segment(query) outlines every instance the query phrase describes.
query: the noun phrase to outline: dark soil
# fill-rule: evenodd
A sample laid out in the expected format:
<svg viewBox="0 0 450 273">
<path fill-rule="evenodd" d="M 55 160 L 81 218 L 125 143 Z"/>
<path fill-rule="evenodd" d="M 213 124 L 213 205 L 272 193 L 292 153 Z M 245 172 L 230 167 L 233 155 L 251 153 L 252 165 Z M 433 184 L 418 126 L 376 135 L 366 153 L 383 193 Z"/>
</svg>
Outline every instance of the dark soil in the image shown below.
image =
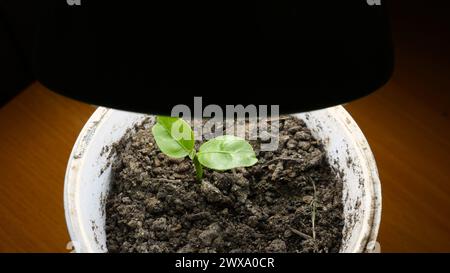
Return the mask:
<svg viewBox="0 0 450 273">
<path fill-rule="evenodd" d="M 195 172 L 190 159 L 181 160 L 168 158 L 158 150 L 151 133 L 151 121 L 147 121 L 130 130 L 112 149 L 113 157 L 113 180 L 106 206 L 106 224 L 107 246 L 109 252 L 294 252 L 338 252 L 341 244 L 343 226 L 342 181 L 328 163 L 322 144 L 311 136 L 303 121 L 292 117 L 280 118 L 280 145 L 276 152 L 260 152 L 259 148 L 261 140 L 251 142 L 260 161 L 252 167 L 223 172 L 205 169 L 205 177 L 201 183 L 195 181 Z"/>
</svg>

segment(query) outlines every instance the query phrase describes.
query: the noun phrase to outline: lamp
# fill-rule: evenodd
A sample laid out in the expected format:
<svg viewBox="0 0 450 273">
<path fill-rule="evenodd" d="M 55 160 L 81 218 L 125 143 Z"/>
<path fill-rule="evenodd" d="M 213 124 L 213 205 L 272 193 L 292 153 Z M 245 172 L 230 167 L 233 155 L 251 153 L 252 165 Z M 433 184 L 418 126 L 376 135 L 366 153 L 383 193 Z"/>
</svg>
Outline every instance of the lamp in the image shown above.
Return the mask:
<svg viewBox="0 0 450 273">
<path fill-rule="evenodd" d="M 385 1 L 361 0 L 330 1 L 153 1 L 92 1 L 80 0 L 78 5 L 70 5 L 65 1 L 50 1 L 42 17 L 34 62 L 34 69 L 39 81 L 51 89 L 64 95 L 93 104 L 126 110 L 156 114 L 167 114 L 175 104 L 191 104 L 194 96 L 202 96 L 205 102 L 222 106 L 228 104 L 250 104 L 279 105 L 282 113 L 302 112 L 341 104 L 366 95 L 381 87 L 391 76 L 393 65 L 393 53 Z"/>
</svg>

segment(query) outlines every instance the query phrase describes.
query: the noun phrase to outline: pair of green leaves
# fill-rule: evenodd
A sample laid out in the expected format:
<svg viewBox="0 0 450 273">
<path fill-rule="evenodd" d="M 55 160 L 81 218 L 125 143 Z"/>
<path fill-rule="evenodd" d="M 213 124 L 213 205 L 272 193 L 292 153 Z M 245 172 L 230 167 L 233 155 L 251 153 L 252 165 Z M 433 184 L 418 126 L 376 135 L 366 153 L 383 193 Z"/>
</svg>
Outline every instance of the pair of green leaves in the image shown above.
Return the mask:
<svg viewBox="0 0 450 273">
<path fill-rule="evenodd" d="M 250 144 L 243 139 L 235 136 L 227 135 L 217 137 L 206 142 L 201 145 L 197 153 L 194 147 L 195 144 L 194 133 L 189 125 L 183 119 L 171 117 L 157 116 L 157 123 L 153 126 L 152 131 L 153 135 L 158 146 L 163 153 L 174 158 L 183 158 L 187 156 L 193 160 L 197 173 L 197 178 L 201 179 L 203 174 L 202 167 L 203 166 L 216 170 L 227 170 L 239 167 L 246 167 L 254 165 L 258 161 Z"/>
</svg>

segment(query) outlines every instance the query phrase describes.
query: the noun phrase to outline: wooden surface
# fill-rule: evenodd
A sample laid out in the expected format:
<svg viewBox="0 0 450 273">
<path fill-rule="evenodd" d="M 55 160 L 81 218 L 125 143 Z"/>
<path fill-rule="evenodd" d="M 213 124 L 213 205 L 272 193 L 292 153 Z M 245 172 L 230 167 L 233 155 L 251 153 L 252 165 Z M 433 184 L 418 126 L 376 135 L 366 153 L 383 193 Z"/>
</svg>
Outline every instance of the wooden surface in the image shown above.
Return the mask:
<svg viewBox="0 0 450 273">
<path fill-rule="evenodd" d="M 397 55 L 395 72 L 392 80 L 379 91 L 370 96 L 345 105 L 360 126 L 368 139 L 377 160 L 382 184 L 383 204 L 382 223 L 379 238 L 383 252 L 450 252 L 450 124 L 449 120 L 450 102 L 450 71 L 448 59 L 448 41 L 442 40 L 442 36 L 425 28 L 408 31 L 407 24 L 398 23 L 394 28 Z M 64 252 L 69 238 L 66 230 L 63 207 L 63 184 L 66 164 L 72 147 L 81 128 L 93 111 L 93 107 L 56 95 L 38 84 L 34 84 L 0 110 L 0 252 Z M 415 35 L 422 30 L 421 35 Z"/>
<path fill-rule="evenodd" d="M 430 86 L 424 87 L 406 83 L 409 77 L 403 78 L 399 75 L 384 88 L 375 94 L 346 106 L 367 136 L 377 160 L 383 189 L 383 215 L 379 239 L 384 251 L 421 251 L 450 251 L 450 170 L 449 166 L 450 140 L 448 111 L 450 98 L 442 93 L 430 94 Z M 95 108 L 61 97 L 36 84 L 32 86 L 0 111 L 0 251 L 27 252 L 54 252 L 65 251 L 66 244 L 69 240 L 65 226 L 63 206 L 63 185 L 66 163 L 73 144 L 81 128 Z M 435 83 L 434 88 L 442 85 Z"/>
<path fill-rule="evenodd" d="M 57 252 L 64 251 L 69 239 L 65 225 L 63 203 L 63 185 L 66 165 L 73 145 L 80 130 L 93 111 L 93 107 L 64 98 L 49 91 L 39 85 L 33 85 L 0 110 L 0 252 Z"/>
</svg>

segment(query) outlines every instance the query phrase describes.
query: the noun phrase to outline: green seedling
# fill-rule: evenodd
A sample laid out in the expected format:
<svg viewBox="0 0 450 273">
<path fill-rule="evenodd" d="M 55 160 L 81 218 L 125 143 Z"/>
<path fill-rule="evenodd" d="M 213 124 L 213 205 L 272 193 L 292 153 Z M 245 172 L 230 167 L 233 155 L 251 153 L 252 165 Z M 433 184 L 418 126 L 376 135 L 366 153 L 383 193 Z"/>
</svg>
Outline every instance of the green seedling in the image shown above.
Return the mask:
<svg viewBox="0 0 450 273">
<path fill-rule="evenodd" d="M 197 152 L 195 149 L 195 140 L 193 131 L 187 122 L 180 118 L 161 116 L 157 116 L 156 124 L 152 128 L 152 132 L 157 145 L 162 152 L 168 156 L 174 158 L 180 158 L 189 157 L 193 162 L 196 172 L 197 181 L 203 179 L 203 166 L 215 170 L 222 171 L 240 167 L 248 167 L 253 165 L 258 161 L 251 145 L 243 139 L 235 136 L 229 135 L 220 136 L 210 140 L 202 144 Z"/>
</svg>

